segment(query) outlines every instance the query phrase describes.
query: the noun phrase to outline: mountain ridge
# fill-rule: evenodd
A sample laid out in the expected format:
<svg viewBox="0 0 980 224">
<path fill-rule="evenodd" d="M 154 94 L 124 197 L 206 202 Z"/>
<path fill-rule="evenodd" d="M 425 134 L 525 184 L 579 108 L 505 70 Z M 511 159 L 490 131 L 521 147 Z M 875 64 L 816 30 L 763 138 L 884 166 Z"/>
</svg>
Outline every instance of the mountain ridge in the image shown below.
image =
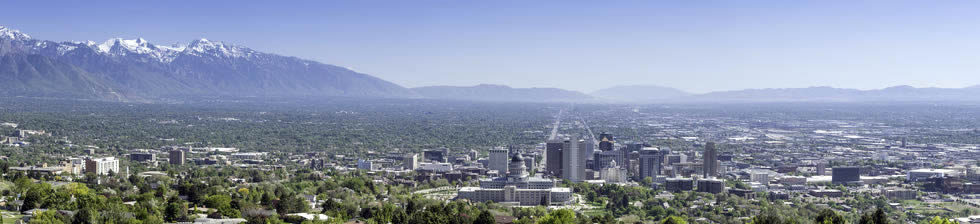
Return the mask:
<svg viewBox="0 0 980 224">
<path fill-rule="evenodd" d="M 848 88 L 840 88 L 825 86 L 821 86 L 801 88 L 775 88 L 749 89 L 726 91 L 718 91 L 695 95 L 680 100 L 692 102 L 914 102 L 918 101 L 925 102 L 980 102 L 980 88 L 972 87 L 954 88 L 923 87 L 919 88 L 906 85 L 898 85 L 879 89 L 863 90 Z"/>
<path fill-rule="evenodd" d="M 799 88 L 777 88 L 747 89 L 694 94 L 668 87 L 652 85 L 621 85 L 598 90 L 589 94 L 557 88 L 512 88 L 508 86 L 484 84 L 473 86 L 433 86 L 409 88 L 339 66 L 288 56 L 261 52 L 242 46 L 204 39 L 193 40 L 189 44 L 157 45 L 141 37 L 134 39 L 113 38 L 99 43 L 92 41 L 68 41 L 58 42 L 34 39 L 29 34 L 0 25 L 0 81 L 0 96 L 48 97 L 93 100 L 151 102 L 158 99 L 205 96 L 336 97 L 403 98 L 425 98 L 488 101 L 614 103 L 809 102 L 861 102 L 872 101 L 895 102 L 928 101 L 951 102 L 980 102 L 980 85 L 957 88 L 915 87 L 903 85 L 871 90 L 863 90 L 822 86 Z"/>
<path fill-rule="evenodd" d="M 256 51 L 246 47 L 205 39 L 197 39 L 186 45 L 177 44 L 169 46 L 155 45 L 142 38 L 133 39 L 113 38 L 101 43 L 72 41 L 58 42 L 34 39 L 20 31 L 0 26 L 0 56 L 10 56 L 10 64 L 5 64 L 6 69 L 0 71 L 0 78 L 15 81 L 0 83 L 0 94 L 10 96 L 73 96 L 71 98 L 123 101 L 152 101 L 160 98 L 186 96 L 237 96 L 241 95 L 270 96 L 378 97 L 385 98 L 418 97 L 413 91 L 396 84 L 342 67 L 299 58 Z M 73 85 L 63 80 L 88 80 L 78 85 Z M 43 82 L 46 78 L 61 81 Z M 79 89 L 96 86 L 101 88 Z"/>
</svg>

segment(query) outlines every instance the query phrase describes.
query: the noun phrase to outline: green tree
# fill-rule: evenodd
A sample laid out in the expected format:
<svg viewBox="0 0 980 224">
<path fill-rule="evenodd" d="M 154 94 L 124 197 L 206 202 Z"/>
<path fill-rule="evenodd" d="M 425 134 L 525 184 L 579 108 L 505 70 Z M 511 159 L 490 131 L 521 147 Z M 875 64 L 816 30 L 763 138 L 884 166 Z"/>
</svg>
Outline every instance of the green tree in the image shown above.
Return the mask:
<svg viewBox="0 0 980 224">
<path fill-rule="evenodd" d="M 438 214 L 428 210 L 420 212 L 414 212 L 409 218 L 408 223 L 425 224 L 438 224 L 449 223 L 448 218 L 443 214 Z"/>
<path fill-rule="evenodd" d="M 37 208 L 40 208 L 40 206 L 43 202 L 44 194 L 41 190 L 35 189 L 31 189 L 27 191 L 27 192 L 22 204 L 21 208 L 21 212 L 22 212 Z"/>
<path fill-rule="evenodd" d="M 492 224 L 496 223 L 494 216 L 487 210 L 483 210 L 479 215 L 475 221 L 474 224 Z"/>
<path fill-rule="evenodd" d="M 565 209 L 558 209 L 560 210 L 555 210 L 549 213 L 544 217 L 538 220 L 537 224 L 570 224 L 575 223 L 575 214 L 571 210 Z"/>
<path fill-rule="evenodd" d="M 186 203 L 179 200 L 171 200 L 167 205 L 165 209 L 164 215 L 167 222 L 175 222 L 184 221 L 187 219 L 188 209 Z"/>
<path fill-rule="evenodd" d="M 676 216 L 669 216 L 660 222 L 662 223 L 660 224 L 687 224 L 687 222 L 683 218 Z"/>
<path fill-rule="evenodd" d="M 817 224 L 845 224 L 846 220 L 840 215 L 830 209 L 823 209 L 818 215 L 815 219 L 816 223 Z"/>
<path fill-rule="evenodd" d="M 859 224 L 889 224 L 889 222 L 883 209 L 879 208 L 872 213 L 867 213 L 863 215 L 862 216 L 859 221 Z"/>
<path fill-rule="evenodd" d="M 72 220 L 72 224 L 92 224 L 97 223 L 97 218 L 99 217 L 99 213 L 96 211 L 90 208 L 85 208 L 80 210 L 73 216 Z"/>
<path fill-rule="evenodd" d="M 645 186 L 647 187 L 652 186 L 653 182 L 653 181 L 652 177 L 644 177 L 641 182 L 641 186 Z"/>
<path fill-rule="evenodd" d="M 159 216 L 153 215 L 149 215 L 144 221 L 143 219 L 143 224 L 163 224 L 165 223 L 163 219 L 162 220 Z"/>
<path fill-rule="evenodd" d="M 29 224 L 65 224 L 63 223 L 65 222 L 58 218 L 56 212 L 52 210 L 47 211 L 35 213 L 33 217 L 30 221 Z"/>
<path fill-rule="evenodd" d="M 928 224 L 956 224 L 953 222 L 948 219 L 937 216 L 936 216 L 929 220 Z"/>
<path fill-rule="evenodd" d="M 758 215 L 752 218 L 751 224 L 788 224 L 795 223 L 795 221 L 791 219 L 785 219 L 777 214 L 773 211 L 768 211 Z"/>
<path fill-rule="evenodd" d="M 277 202 L 274 207 L 280 215 L 292 213 L 296 213 L 305 212 L 309 210 L 309 206 L 305 199 L 298 196 L 293 196 L 289 197 L 285 197 Z"/>
<path fill-rule="evenodd" d="M 231 206 L 232 198 L 227 195 L 217 194 L 206 197 L 204 201 L 205 206 L 211 208 L 216 209 L 221 216 L 230 217 L 235 218 L 240 217 L 240 211 L 237 209 L 235 209 Z"/>
<path fill-rule="evenodd" d="M 885 214 L 884 210 L 879 207 L 879 209 L 876 209 L 876 210 L 873 215 L 873 219 L 875 223 L 876 224 L 886 224 L 890 223 L 887 218 L 886 214 Z"/>
</svg>

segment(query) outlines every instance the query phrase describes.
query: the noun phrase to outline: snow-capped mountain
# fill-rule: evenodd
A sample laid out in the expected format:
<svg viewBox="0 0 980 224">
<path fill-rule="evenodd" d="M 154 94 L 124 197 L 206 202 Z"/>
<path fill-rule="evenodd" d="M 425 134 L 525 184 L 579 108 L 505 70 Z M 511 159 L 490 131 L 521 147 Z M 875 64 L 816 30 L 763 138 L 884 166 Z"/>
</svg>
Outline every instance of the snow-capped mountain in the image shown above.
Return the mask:
<svg viewBox="0 0 980 224">
<path fill-rule="evenodd" d="M 415 97 L 412 91 L 392 83 L 341 67 L 297 58 L 259 52 L 245 47 L 204 39 L 195 40 L 187 45 L 156 45 L 142 38 L 130 39 L 115 38 L 99 43 L 92 41 L 57 42 L 34 39 L 20 31 L 0 26 L 0 78 L 11 81 L 0 83 L 0 96 L 35 96 L 102 99 L 109 100 L 150 100 L 162 97 L 197 96 L 203 95 L 214 96 L 346 96 L 369 97 Z"/>
<path fill-rule="evenodd" d="M 11 29 L 3 26 L 0 26 L 0 38 L 16 40 L 28 40 L 33 39 L 28 35 L 23 33 L 18 30 Z"/>
</svg>

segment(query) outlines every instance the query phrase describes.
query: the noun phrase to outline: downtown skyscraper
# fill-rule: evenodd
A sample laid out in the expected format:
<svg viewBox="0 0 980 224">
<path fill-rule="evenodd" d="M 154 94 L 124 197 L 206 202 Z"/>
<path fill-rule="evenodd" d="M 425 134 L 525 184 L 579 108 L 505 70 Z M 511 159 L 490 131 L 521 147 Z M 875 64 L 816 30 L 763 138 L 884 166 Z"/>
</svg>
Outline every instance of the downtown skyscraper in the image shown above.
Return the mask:
<svg viewBox="0 0 980 224">
<path fill-rule="evenodd" d="M 718 153 L 714 142 L 707 142 L 705 146 L 703 165 L 704 175 L 705 178 L 712 177 L 717 177 L 718 175 L 719 162 L 718 161 Z"/>
<path fill-rule="evenodd" d="M 587 151 L 587 141 L 576 138 L 572 138 L 576 140 L 565 140 L 562 151 L 562 165 L 561 169 L 562 173 L 561 178 L 575 182 L 580 182 L 585 180 L 585 172 L 586 160 L 588 156 Z"/>
</svg>

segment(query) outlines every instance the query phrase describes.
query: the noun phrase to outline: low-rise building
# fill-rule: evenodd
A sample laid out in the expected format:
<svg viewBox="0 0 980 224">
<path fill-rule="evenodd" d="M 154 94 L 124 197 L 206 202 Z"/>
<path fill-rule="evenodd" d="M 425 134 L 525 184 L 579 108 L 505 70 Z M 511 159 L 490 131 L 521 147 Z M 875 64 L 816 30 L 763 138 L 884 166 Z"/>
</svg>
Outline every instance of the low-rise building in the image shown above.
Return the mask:
<svg viewBox="0 0 980 224">
<path fill-rule="evenodd" d="M 833 189 L 814 189 L 809 192 L 809 194 L 815 197 L 841 197 L 843 196 L 843 192 L 839 190 Z"/>
<path fill-rule="evenodd" d="M 668 178 L 664 184 L 665 190 L 675 192 L 684 191 L 688 191 L 693 190 L 694 185 L 693 183 L 693 179 L 687 178 Z"/>
<path fill-rule="evenodd" d="M 138 162 L 155 161 L 157 156 L 153 153 L 149 152 L 134 152 L 129 155 L 130 160 Z"/>
<path fill-rule="evenodd" d="M 16 172 L 21 172 L 28 175 L 35 176 L 49 176 L 60 175 L 65 171 L 65 167 L 54 167 L 40 166 L 42 167 L 34 166 L 28 166 L 26 167 L 10 167 L 9 170 Z"/>
<path fill-rule="evenodd" d="M 698 192 L 702 192 L 715 194 L 722 193 L 724 190 L 725 183 L 721 180 L 717 179 L 701 179 L 696 182 L 698 183 L 697 190 Z"/>
<path fill-rule="evenodd" d="M 912 200 L 917 198 L 917 191 L 911 189 L 899 188 L 886 188 L 884 191 L 886 198 L 893 200 Z"/>
<path fill-rule="evenodd" d="M 954 170 L 944 169 L 916 169 L 908 171 L 907 176 L 907 180 L 914 182 L 923 181 L 927 180 L 931 178 L 943 178 L 949 176 L 955 175 L 956 172 Z"/>
<path fill-rule="evenodd" d="M 421 163 L 421 164 L 418 168 L 418 170 L 431 171 L 431 172 L 442 173 L 453 171 L 453 165 L 449 163 Z"/>
</svg>

